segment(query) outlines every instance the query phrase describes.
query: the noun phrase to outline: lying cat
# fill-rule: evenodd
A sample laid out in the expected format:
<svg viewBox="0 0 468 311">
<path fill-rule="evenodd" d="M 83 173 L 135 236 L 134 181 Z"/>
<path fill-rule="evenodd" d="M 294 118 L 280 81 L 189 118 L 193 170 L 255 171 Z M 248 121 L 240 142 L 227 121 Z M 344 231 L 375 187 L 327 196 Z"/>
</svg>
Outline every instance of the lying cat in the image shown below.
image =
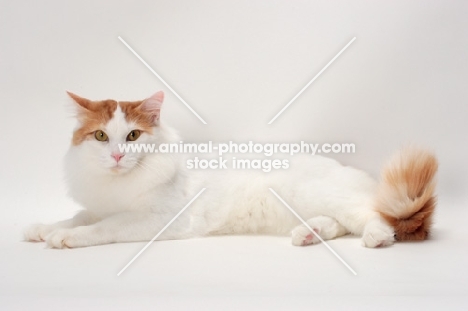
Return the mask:
<svg viewBox="0 0 468 311">
<path fill-rule="evenodd" d="M 428 236 L 435 204 L 434 191 L 437 162 L 434 156 L 423 150 L 409 149 L 397 154 L 382 172 L 382 181 L 378 183 L 362 171 L 341 165 L 334 160 L 318 156 L 294 157 L 291 168 L 266 174 L 260 171 L 215 172 L 187 170 L 180 155 L 164 153 L 121 153 L 117 144 L 145 143 L 150 144 L 180 142 L 174 130 L 160 122 L 160 114 L 164 96 L 162 91 L 144 100 L 131 102 L 110 100 L 93 101 L 68 93 L 76 105 L 78 125 L 73 134 L 72 144 L 66 156 L 66 172 L 70 196 L 85 208 L 71 219 L 48 225 L 33 225 L 24 232 L 26 241 L 44 241 L 52 248 L 72 248 L 120 242 L 149 241 L 203 188 L 207 189 L 158 239 L 180 239 L 218 234 L 292 234 L 292 244 L 302 246 L 318 243 L 319 239 L 290 212 L 267 188 L 272 188 L 294 209 L 324 241 L 351 233 L 362 236 L 362 244 L 367 247 L 389 246 L 396 240 L 423 240 Z"/>
</svg>

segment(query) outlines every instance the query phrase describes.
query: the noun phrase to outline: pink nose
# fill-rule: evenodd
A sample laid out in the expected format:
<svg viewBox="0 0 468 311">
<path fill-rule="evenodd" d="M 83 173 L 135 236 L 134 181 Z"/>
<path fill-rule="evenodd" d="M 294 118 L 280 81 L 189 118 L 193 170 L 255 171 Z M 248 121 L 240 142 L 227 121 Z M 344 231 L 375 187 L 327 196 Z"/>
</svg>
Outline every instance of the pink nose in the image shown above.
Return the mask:
<svg viewBox="0 0 468 311">
<path fill-rule="evenodd" d="M 117 161 L 115 162 L 119 162 L 122 157 L 124 157 L 124 154 L 118 153 L 113 153 L 111 156 Z"/>
</svg>

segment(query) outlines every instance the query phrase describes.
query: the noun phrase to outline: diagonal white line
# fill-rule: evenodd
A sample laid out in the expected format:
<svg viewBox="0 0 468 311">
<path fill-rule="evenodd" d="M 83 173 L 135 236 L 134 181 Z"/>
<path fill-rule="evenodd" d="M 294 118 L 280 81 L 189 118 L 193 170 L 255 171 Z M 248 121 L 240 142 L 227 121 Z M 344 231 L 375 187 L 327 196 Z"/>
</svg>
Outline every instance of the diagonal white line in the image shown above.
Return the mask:
<svg viewBox="0 0 468 311">
<path fill-rule="evenodd" d="M 170 91 L 188 108 L 202 123 L 206 125 L 207 124 L 192 108 L 184 99 L 180 96 L 176 92 L 160 75 L 156 73 L 142 57 L 122 38 L 119 35 L 118 38 L 135 56 L 153 73 Z"/>
<path fill-rule="evenodd" d="M 116 276 L 120 276 L 137 258 L 155 241 L 172 223 L 190 206 L 206 189 L 207 188 L 203 188 L 196 196 L 192 198 L 190 202 L 188 202 L 186 206 L 164 227 L 163 227 L 157 235 L 143 247 L 143 249 L 138 252 L 133 258 L 130 262 L 128 262 L 125 266 Z"/>
<path fill-rule="evenodd" d="M 315 75 L 311 81 L 310 81 L 290 100 L 276 115 L 268 124 L 272 124 L 292 103 L 313 83 L 336 59 L 355 41 L 356 37 L 354 37 L 334 58 L 316 75 Z"/>
<path fill-rule="evenodd" d="M 332 254 L 336 257 L 355 275 L 357 275 L 357 273 L 329 246 L 310 226 L 292 209 L 272 188 L 269 188 L 270 191 L 288 208 L 315 236 L 327 247 Z"/>
</svg>

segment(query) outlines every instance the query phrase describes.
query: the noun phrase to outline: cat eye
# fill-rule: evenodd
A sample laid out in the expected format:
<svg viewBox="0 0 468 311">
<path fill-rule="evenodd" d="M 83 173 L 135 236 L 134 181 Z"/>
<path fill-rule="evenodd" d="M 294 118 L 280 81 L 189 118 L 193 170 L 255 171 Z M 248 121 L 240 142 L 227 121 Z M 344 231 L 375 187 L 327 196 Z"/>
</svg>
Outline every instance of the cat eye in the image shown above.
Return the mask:
<svg viewBox="0 0 468 311">
<path fill-rule="evenodd" d="M 97 132 L 96 130 L 94 137 L 95 135 L 96 140 L 103 142 L 108 141 L 108 137 L 107 134 L 100 130 L 98 130 Z"/>
<path fill-rule="evenodd" d="M 141 132 L 138 130 L 132 130 L 127 136 L 126 140 L 129 141 L 133 141 L 137 140 L 140 136 Z"/>
</svg>

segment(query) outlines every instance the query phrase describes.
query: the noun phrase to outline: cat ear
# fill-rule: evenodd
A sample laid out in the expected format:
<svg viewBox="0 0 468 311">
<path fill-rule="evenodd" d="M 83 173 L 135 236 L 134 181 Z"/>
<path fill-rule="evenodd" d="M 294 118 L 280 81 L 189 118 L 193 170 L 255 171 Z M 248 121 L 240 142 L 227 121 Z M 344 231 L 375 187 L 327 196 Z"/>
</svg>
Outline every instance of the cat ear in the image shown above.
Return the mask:
<svg viewBox="0 0 468 311">
<path fill-rule="evenodd" d="M 143 111 L 149 114 L 153 123 L 157 123 L 159 121 L 160 117 L 160 112 L 161 108 L 164 98 L 164 94 L 161 90 L 150 97 L 143 101 L 142 106 L 141 106 Z"/>
<path fill-rule="evenodd" d="M 91 105 L 91 101 L 85 98 L 83 98 L 75 94 L 68 91 L 67 92 L 67 93 L 73 100 L 78 106 L 78 108 L 82 108 L 86 110 L 90 110 Z"/>
</svg>

